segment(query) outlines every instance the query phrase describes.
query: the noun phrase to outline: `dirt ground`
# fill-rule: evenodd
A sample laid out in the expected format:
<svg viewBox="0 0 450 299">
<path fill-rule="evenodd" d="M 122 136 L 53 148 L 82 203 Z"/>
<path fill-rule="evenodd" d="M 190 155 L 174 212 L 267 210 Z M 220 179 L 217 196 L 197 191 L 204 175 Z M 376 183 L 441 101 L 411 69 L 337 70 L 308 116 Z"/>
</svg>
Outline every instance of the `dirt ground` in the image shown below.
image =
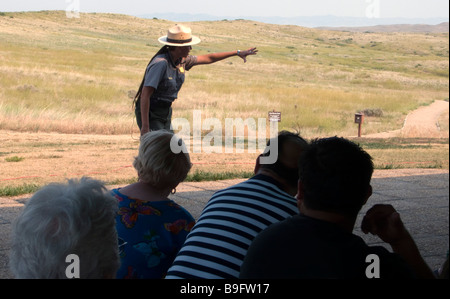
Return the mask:
<svg viewBox="0 0 450 299">
<path fill-rule="evenodd" d="M 46 184 L 50 182 L 63 181 L 67 178 L 89 176 L 109 182 L 117 182 L 124 184 L 123 180 L 132 178 L 136 176 L 132 163 L 139 144 L 138 136 L 124 135 L 84 135 L 49 133 L 25 133 L 0 130 L 0 188 L 30 184 Z M 436 121 L 446 114 L 448 119 L 449 102 L 443 101 L 437 101 L 430 106 L 422 107 L 408 115 L 403 128 L 395 131 L 362 136 L 369 138 L 411 137 L 425 137 L 448 138 L 448 123 L 446 129 L 442 130 Z M 215 172 L 235 171 L 237 168 L 241 171 L 252 171 L 255 160 L 259 153 L 228 154 L 218 153 L 207 154 L 203 153 L 198 154 L 191 152 L 191 160 L 194 165 L 192 170 Z"/>
<path fill-rule="evenodd" d="M 35 184 L 40 185 L 54 182 L 63 181 L 68 178 L 87 176 L 108 182 L 119 182 L 136 177 L 136 173 L 132 165 L 134 158 L 137 154 L 139 143 L 137 136 L 123 135 L 86 135 L 47 133 L 24 133 L 0 130 L 0 187 L 30 185 Z M 216 153 L 194 153 L 191 147 L 190 157 L 193 164 L 192 173 L 196 171 L 215 172 L 236 172 L 236 168 L 240 171 L 252 171 L 259 152 L 255 153 L 230 154 Z"/>
<path fill-rule="evenodd" d="M 442 128 L 438 121 L 439 121 L 440 117 L 446 113 L 448 118 L 449 108 L 449 102 L 445 101 L 435 101 L 434 103 L 428 106 L 424 106 L 410 113 L 407 117 L 402 128 L 394 131 L 366 135 L 361 137 L 370 138 L 391 138 L 395 137 L 412 138 L 419 138 L 423 137 L 430 138 L 449 138 L 449 131 Z"/>
</svg>

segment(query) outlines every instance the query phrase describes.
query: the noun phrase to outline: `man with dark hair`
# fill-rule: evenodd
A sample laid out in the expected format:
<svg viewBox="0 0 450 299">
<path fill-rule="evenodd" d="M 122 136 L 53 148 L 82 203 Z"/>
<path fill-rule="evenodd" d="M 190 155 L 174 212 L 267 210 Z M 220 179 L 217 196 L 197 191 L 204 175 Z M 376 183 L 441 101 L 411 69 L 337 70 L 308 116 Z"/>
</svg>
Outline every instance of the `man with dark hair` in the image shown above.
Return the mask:
<svg viewBox="0 0 450 299">
<path fill-rule="evenodd" d="M 301 178 L 299 191 L 304 192 L 303 199 L 304 203 L 311 209 L 344 214 L 352 217 L 356 217 L 361 208 L 372 193 L 372 188 L 370 184 L 374 168 L 371 156 L 356 144 L 343 138 L 337 138 L 333 138 L 319 139 L 312 142 L 312 145 L 309 151 L 305 152 L 299 163 L 299 177 Z"/>
<path fill-rule="evenodd" d="M 394 254 L 380 246 L 369 246 L 359 237 L 352 233 L 359 211 L 372 194 L 371 179 L 373 171 L 372 157 L 356 144 L 343 138 L 334 137 L 314 140 L 301 155 L 299 165 L 299 177 L 297 198 L 300 214 L 273 225 L 257 236 L 251 245 L 242 266 L 240 277 L 265 279 L 278 278 L 324 278 L 328 279 L 373 278 L 433 278 L 433 274 L 422 258 L 414 241 L 404 226 L 399 215 L 391 205 L 376 205 L 369 210 L 363 220 L 362 229 L 365 233 L 375 234 L 393 247 Z"/>
<path fill-rule="evenodd" d="M 300 154 L 308 145 L 306 141 L 297 134 L 283 131 L 268 146 L 265 153 L 256 159 L 255 176 L 246 181 L 215 193 L 208 203 L 177 256 L 166 278 L 200 278 L 204 279 L 239 278 L 240 268 L 249 246 L 258 233 L 272 224 L 297 214 L 295 195 L 297 191 L 298 171 L 298 161 Z M 269 154 L 273 156 L 268 150 L 277 151 L 278 161 L 273 165 L 259 163 L 263 158 Z"/>
</svg>

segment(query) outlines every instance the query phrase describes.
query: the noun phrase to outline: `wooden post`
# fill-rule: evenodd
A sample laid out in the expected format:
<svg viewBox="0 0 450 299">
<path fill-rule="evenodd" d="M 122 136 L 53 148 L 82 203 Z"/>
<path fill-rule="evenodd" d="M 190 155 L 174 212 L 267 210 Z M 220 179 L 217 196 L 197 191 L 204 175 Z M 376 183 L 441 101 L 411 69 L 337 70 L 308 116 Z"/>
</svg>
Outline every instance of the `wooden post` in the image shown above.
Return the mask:
<svg viewBox="0 0 450 299">
<path fill-rule="evenodd" d="M 359 139 L 361 137 L 362 125 L 362 124 L 364 120 L 364 114 L 360 113 L 356 113 L 355 116 L 355 123 L 359 124 L 358 125 L 358 135 Z"/>
</svg>

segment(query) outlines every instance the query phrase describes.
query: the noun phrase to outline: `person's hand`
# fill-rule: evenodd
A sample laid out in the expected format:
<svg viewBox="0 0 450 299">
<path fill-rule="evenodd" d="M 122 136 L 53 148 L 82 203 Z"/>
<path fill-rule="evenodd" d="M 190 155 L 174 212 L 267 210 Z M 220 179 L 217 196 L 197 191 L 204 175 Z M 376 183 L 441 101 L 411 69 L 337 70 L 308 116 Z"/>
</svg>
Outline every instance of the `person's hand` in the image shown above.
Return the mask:
<svg viewBox="0 0 450 299">
<path fill-rule="evenodd" d="M 394 252 L 401 256 L 416 274 L 418 278 L 425 279 L 434 279 L 435 277 L 432 271 L 422 257 L 418 248 L 412 237 L 405 227 L 398 212 L 390 205 L 376 205 L 368 210 L 362 222 L 361 228 L 364 233 L 371 233 L 380 237 L 385 242 L 391 245 Z"/>
<path fill-rule="evenodd" d="M 247 59 L 246 60 L 247 56 L 251 55 L 255 55 L 259 52 L 258 51 L 256 47 L 243 51 L 240 51 L 238 55 L 240 57 L 244 60 L 244 63 L 246 63 Z"/>
<path fill-rule="evenodd" d="M 392 245 L 400 242 L 406 238 L 410 238 L 409 234 L 404 226 L 399 214 L 391 205 L 376 205 L 367 211 L 367 212 L 362 221 L 361 228 L 365 234 L 370 233 L 379 236 L 383 241 Z"/>
</svg>

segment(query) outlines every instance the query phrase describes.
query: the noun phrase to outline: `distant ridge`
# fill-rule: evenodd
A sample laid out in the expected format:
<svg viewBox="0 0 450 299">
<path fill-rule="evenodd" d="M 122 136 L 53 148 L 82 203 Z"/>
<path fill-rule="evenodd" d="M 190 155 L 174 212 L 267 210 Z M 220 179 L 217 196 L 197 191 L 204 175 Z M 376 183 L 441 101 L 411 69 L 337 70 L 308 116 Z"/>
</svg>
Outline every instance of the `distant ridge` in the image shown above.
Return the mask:
<svg viewBox="0 0 450 299">
<path fill-rule="evenodd" d="M 397 32 L 420 33 L 449 33 L 449 22 L 445 22 L 437 25 L 415 24 L 408 24 L 386 25 L 369 26 L 361 27 L 318 27 L 315 29 L 330 30 L 340 31 L 359 32 L 373 32 L 390 33 Z"/>
<path fill-rule="evenodd" d="M 431 26 L 444 23 L 449 21 L 448 18 L 376 18 L 354 17 L 342 17 L 330 15 L 326 15 L 324 16 L 310 16 L 288 17 L 275 17 L 242 16 L 238 18 L 243 19 L 272 24 L 283 25 L 294 25 L 312 28 L 321 27 L 345 27 L 362 27 L 397 24 L 418 24 L 431 25 Z M 176 22 L 214 21 L 225 20 L 236 20 L 238 17 L 222 16 L 216 16 L 205 14 L 189 14 L 167 13 L 155 13 L 153 14 L 148 14 L 136 15 L 137 17 L 151 19 L 153 18 L 169 20 Z"/>
</svg>

